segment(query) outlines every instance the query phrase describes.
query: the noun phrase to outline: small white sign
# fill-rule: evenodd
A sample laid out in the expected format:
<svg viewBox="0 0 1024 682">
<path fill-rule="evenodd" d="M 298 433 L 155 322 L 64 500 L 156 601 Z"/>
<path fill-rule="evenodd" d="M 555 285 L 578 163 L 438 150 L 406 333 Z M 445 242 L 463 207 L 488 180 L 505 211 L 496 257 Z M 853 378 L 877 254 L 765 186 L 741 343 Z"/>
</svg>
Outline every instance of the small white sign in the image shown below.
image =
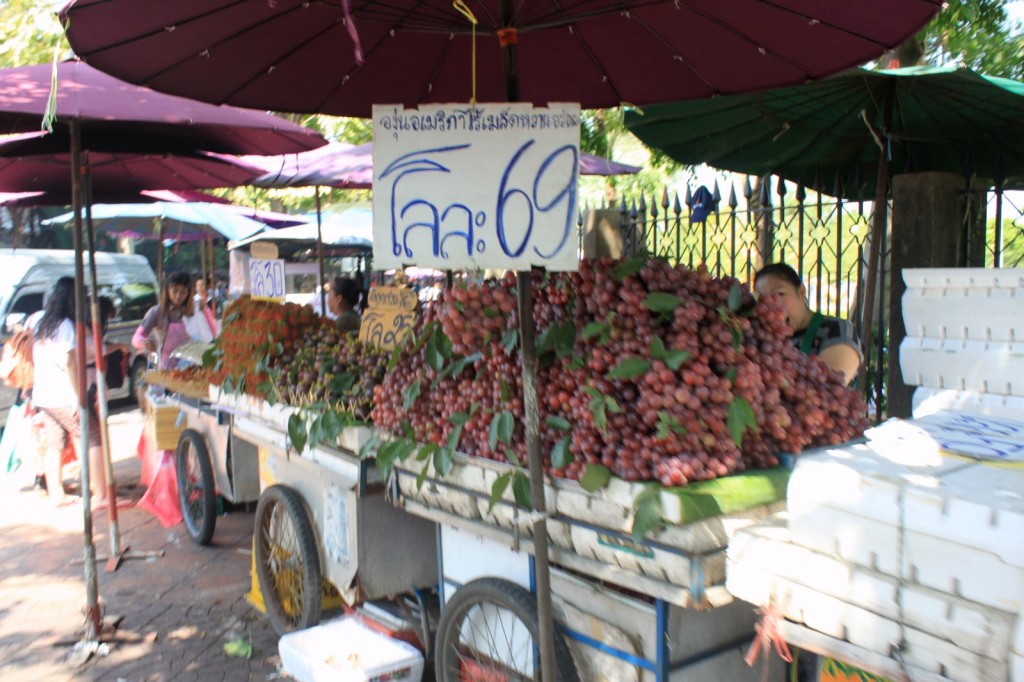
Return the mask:
<svg viewBox="0 0 1024 682">
<path fill-rule="evenodd" d="M 408 110 L 399 105 L 373 106 L 373 164 L 374 266 L 384 269 L 412 265 L 442 269 L 475 269 L 492 268 L 525 270 L 535 265 L 554 270 L 578 269 L 578 198 L 580 115 L 579 104 L 552 104 L 541 110 L 529 104 L 427 105 Z"/>
<path fill-rule="evenodd" d="M 912 449 L 933 448 L 939 451 L 984 460 L 1000 462 L 1024 462 L 1024 422 L 984 415 L 952 411 L 943 411 L 917 419 L 906 421 L 893 419 L 865 432 L 865 436 L 873 443 L 896 444 Z"/>
<path fill-rule="evenodd" d="M 252 258 L 249 263 L 249 270 L 250 294 L 253 299 L 281 301 L 285 300 L 285 269 L 283 259 L 266 259 Z"/>
</svg>

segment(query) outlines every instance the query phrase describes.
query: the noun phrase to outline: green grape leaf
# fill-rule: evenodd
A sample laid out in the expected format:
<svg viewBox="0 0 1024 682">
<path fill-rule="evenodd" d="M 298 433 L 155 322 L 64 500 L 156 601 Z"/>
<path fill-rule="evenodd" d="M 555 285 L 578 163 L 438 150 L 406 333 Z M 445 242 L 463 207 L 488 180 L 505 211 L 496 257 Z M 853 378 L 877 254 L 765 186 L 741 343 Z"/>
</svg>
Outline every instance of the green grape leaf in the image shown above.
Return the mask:
<svg viewBox="0 0 1024 682">
<path fill-rule="evenodd" d="M 508 402 L 510 398 L 509 386 L 506 380 L 502 378 L 500 385 L 500 394 L 502 402 Z"/>
<path fill-rule="evenodd" d="M 725 376 L 730 383 L 730 384 L 734 384 L 738 375 L 738 368 L 734 367 L 731 367 L 726 370 Z"/>
<path fill-rule="evenodd" d="M 545 423 L 549 426 L 559 431 L 568 431 L 572 429 L 570 422 L 564 418 L 559 416 L 550 415 L 545 418 Z"/>
<path fill-rule="evenodd" d="M 512 483 L 513 494 L 516 501 L 519 506 L 525 509 L 532 510 L 533 508 L 529 478 L 520 471 L 513 472 Z"/>
<path fill-rule="evenodd" d="M 607 378 L 612 379 L 632 379 L 648 371 L 651 366 L 650 362 L 638 357 L 623 358 L 623 360 L 606 374 Z"/>
<path fill-rule="evenodd" d="M 469 413 L 461 412 L 457 412 L 449 416 L 448 421 L 457 426 L 460 427 L 470 420 L 471 416 Z"/>
<path fill-rule="evenodd" d="M 514 428 L 514 416 L 509 410 L 503 410 L 495 415 L 492 419 L 489 430 L 489 442 L 492 451 L 497 452 L 497 443 L 510 443 L 512 439 Z"/>
<path fill-rule="evenodd" d="M 588 463 L 585 468 L 579 482 L 582 488 L 590 493 L 605 488 L 611 480 L 611 473 L 609 469 L 601 465 L 592 463 Z"/>
<path fill-rule="evenodd" d="M 631 258 L 633 259 L 624 260 L 615 265 L 612 271 L 613 278 L 620 282 L 629 276 L 643 270 L 646 265 L 646 260 L 642 258 Z"/>
<path fill-rule="evenodd" d="M 408 410 L 412 408 L 420 394 L 422 389 L 422 381 L 417 380 L 406 388 L 403 392 L 403 409 Z"/>
<path fill-rule="evenodd" d="M 734 441 L 738 447 L 742 447 L 743 436 L 747 429 L 757 430 L 755 414 L 749 402 L 743 396 L 735 396 L 729 407 L 727 419 L 727 426 Z"/>
<path fill-rule="evenodd" d="M 506 354 L 510 356 L 518 344 L 518 330 L 512 329 L 505 333 L 502 338 L 501 344 L 504 349 Z"/>
<path fill-rule="evenodd" d="M 451 469 L 454 458 L 454 449 L 448 448 L 440 448 L 434 453 L 433 460 L 434 469 L 437 473 L 442 476 L 446 475 Z"/>
<path fill-rule="evenodd" d="M 631 533 L 635 540 L 641 540 L 657 528 L 663 524 L 661 496 L 659 485 L 648 486 L 634 499 L 633 506 L 634 514 Z"/>
<path fill-rule="evenodd" d="M 655 335 L 652 339 L 650 347 L 650 355 L 652 359 L 664 361 L 667 357 L 667 350 L 663 340 L 659 337 Z"/>
<path fill-rule="evenodd" d="M 400 424 L 401 429 L 403 434 L 406 438 L 413 439 L 415 438 L 415 432 L 411 424 L 407 419 L 403 419 Z"/>
<path fill-rule="evenodd" d="M 521 461 L 517 453 L 510 447 L 506 447 L 504 452 L 506 459 L 514 465 L 518 467 L 522 467 Z"/>
<path fill-rule="evenodd" d="M 289 438 L 291 443 L 295 448 L 296 452 L 301 453 L 305 448 L 307 440 L 307 434 L 305 420 L 299 413 L 293 413 L 289 416 L 287 427 Z"/>
<path fill-rule="evenodd" d="M 675 295 L 662 292 L 651 292 L 645 300 L 644 304 L 650 311 L 657 313 L 665 313 L 670 312 L 683 303 L 682 299 Z"/>
<path fill-rule="evenodd" d="M 563 469 L 573 462 L 573 456 L 569 448 L 570 442 L 570 436 L 565 436 L 557 441 L 550 454 L 550 458 L 552 466 L 557 469 Z"/>
<path fill-rule="evenodd" d="M 733 283 L 728 293 L 727 305 L 730 310 L 735 312 L 735 311 L 739 310 L 742 304 L 742 287 L 737 283 Z"/>
<path fill-rule="evenodd" d="M 692 355 L 689 351 L 677 349 L 673 349 L 668 351 L 667 352 L 664 361 L 667 367 L 676 372 Z"/>
<path fill-rule="evenodd" d="M 421 490 L 423 485 L 425 481 L 428 476 L 430 467 L 428 463 L 424 463 L 417 475 L 416 482 L 417 490 Z"/>
<path fill-rule="evenodd" d="M 513 471 L 508 471 L 498 477 L 492 485 L 491 492 L 489 499 L 488 509 L 488 513 L 492 512 L 493 508 L 502 497 L 510 482 L 514 473 Z"/>
<path fill-rule="evenodd" d="M 356 384 L 357 376 L 347 372 L 343 372 L 335 375 L 328 384 L 328 389 L 330 393 L 337 395 L 344 395 Z"/>
<path fill-rule="evenodd" d="M 368 438 L 360 448 L 358 455 L 359 459 L 362 460 L 369 457 L 379 445 L 381 441 L 379 433 L 377 430 L 372 430 L 369 438 Z"/>
<path fill-rule="evenodd" d="M 602 336 L 610 330 L 610 324 L 606 322 L 595 321 L 587 324 L 582 332 L 581 336 L 583 340 L 588 340 L 596 336 Z"/>
<path fill-rule="evenodd" d="M 435 443 L 429 443 L 420 448 L 416 456 L 417 461 L 425 462 L 435 453 L 440 450 L 440 446 Z M 425 464 L 424 469 L 428 468 Z"/>
<path fill-rule="evenodd" d="M 447 449 L 453 454 L 457 451 L 463 430 L 463 424 L 457 424 L 448 436 L 447 443 Z"/>
</svg>

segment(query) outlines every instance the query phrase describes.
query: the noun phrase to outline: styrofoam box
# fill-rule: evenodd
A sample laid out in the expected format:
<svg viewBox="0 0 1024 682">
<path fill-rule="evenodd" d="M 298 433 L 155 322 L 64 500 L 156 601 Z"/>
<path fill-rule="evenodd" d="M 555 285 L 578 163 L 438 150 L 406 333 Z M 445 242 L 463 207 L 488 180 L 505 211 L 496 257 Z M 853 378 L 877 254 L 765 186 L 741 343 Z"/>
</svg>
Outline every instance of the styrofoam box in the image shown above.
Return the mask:
<svg viewBox="0 0 1024 682">
<path fill-rule="evenodd" d="M 898 526 L 900 522 L 900 488 L 910 484 L 928 486 L 937 485 L 938 476 L 967 465 L 961 460 L 905 449 L 886 456 L 867 443 L 825 449 L 799 456 L 788 484 L 787 498 L 791 529 L 796 525 L 828 525 L 815 521 L 819 508 L 826 507 L 842 510 L 891 526 Z M 808 515 L 810 519 L 801 518 Z"/>
<path fill-rule="evenodd" d="M 982 392 L 995 394 L 1020 396 L 1024 395 L 1024 328 L 1019 341 L 999 341 L 948 339 L 933 337 L 906 337 L 900 345 L 899 353 L 901 369 L 904 381 L 908 385 Z"/>
<path fill-rule="evenodd" d="M 1011 644 L 1016 615 L 960 598 L 948 593 L 905 582 L 901 584 L 896 578 L 808 550 L 790 542 L 788 530 L 776 520 L 774 525 L 763 525 L 738 532 L 728 550 L 727 586 L 735 596 L 761 604 L 772 595 L 765 591 L 771 586 L 785 582 L 800 586 L 786 591 L 808 594 L 803 588 L 834 598 L 896 622 L 903 621 L 906 625 L 986 657 L 1004 661 Z M 846 630 L 859 626 L 854 622 L 844 623 Z"/>
<path fill-rule="evenodd" d="M 918 387 L 913 393 L 913 418 L 919 418 L 947 410 L 951 410 L 1019 420 L 1024 413 L 1024 397 L 1004 395 L 994 395 L 971 391 L 961 391 L 954 389 L 943 389 L 928 387 Z"/>
<path fill-rule="evenodd" d="M 984 340 L 1024 340 L 1024 269 L 989 269 L 965 268 L 961 269 L 907 269 L 903 274 L 907 289 L 903 297 L 903 317 L 908 336 Z"/>
<path fill-rule="evenodd" d="M 312 628 L 283 635 L 279 642 L 279 651 L 285 671 L 300 682 L 379 682 L 386 680 L 421 681 L 424 663 L 421 652 L 405 642 L 391 639 L 368 628 L 355 617 L 347 616 Z"/>
<path fill-rule="evenodd" d="M 980 464 L 951 472 L 939 478 L 935 487 L 907 487 L 904 498 L 905 524 L 907 529 L 977 548 L 992 553 L 1011 566 L 1024 567 L 1024 469 Z"/>
</svg>

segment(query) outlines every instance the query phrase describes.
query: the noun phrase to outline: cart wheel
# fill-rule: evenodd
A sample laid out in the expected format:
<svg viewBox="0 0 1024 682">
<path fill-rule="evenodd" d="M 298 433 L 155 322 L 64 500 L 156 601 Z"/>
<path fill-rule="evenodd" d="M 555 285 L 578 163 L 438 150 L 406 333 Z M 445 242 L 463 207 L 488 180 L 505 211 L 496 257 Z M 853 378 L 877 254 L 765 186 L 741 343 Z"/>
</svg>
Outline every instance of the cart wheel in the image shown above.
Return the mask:
<svg viewBox="0 0 1024 682">
<path fill-rule="evenodd" d="M 214 531 L 216 519 L 216 497 L 214 476 L 207 446 L 202 435 L 195 430 L 187 429 L 180 434 L 176 456 L 176 469 L 179 498 L 184 523 L 190 537 L 199 545 L 207 545 L 211 541 Z"/>
<path fill-rule="evenodd" d="M 257 505 L 255 528 L 255 559 L 260 589 L 273 627 L 279 635 L 313 626 L 319 623 L 321 612 L 322 574 L 315 534 L 301 497 L 295 490 L 281 485 L 272 485 L 261 494 Z"/>
<path fill-rule="evenodd" d="M 438 627 L 435 666 L 436 682 L 454 682 L 462 680 L 541 680 L 538 643 L 539 639 L 538 613 L 534 597 L 522 587 L 501 579 L 484 578 L 470 582 L 458 589 L 443 609 Z M 577 682 L 579 678 L 570 652 L 562 636 L 555 634 L 555 651 L 556 682 Z"/>
</svg>

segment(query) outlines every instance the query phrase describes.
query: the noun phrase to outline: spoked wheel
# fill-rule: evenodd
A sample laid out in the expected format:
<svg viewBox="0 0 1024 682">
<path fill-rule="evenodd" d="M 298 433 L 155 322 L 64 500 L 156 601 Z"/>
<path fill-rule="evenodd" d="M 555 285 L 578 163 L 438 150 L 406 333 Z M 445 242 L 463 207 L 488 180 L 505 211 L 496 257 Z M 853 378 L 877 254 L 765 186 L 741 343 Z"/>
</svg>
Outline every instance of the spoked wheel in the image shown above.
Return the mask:
<svg viewBox="0 0 1024 682">
<path fill-rule="evenodd" d="M 195 430 L 187 429 L 180 434 L 176 457 L 176 469 L 179 498 L 184 524 L 189 535 L 197 544 L 206 545 L 211 541 L 214 531 L 216 518 L 216 496 L 214 476 L 208 450 L 203 436 Z"/>
<path fill-rule="evenodd" d="M 471 582 L 458 589 L 445 606 L 438 626 L 435 664 L 436 682 L 459 682 L 466 680 L 493 682 L 522 682 L 542 680 L 540 666 L 538 614 L 534 597 L 522 587 L 501 579 L 483 578 Z M 562 636 L 556 633 L 554 642 L 556 679 L 549 682 L 577 682 L 579 678 L 572 657 Z"/>
<path fill-rule="evenodd" d="M 255 533 L 255 557 L 260 589 L 272 624 L 279 635 L 317 625 L 321 616 L 322 577 L 320 561 L 314 532 L 300 495 L 293 489 L 280 485 L 272 485 L 260 495 L 256 513 Z"/>
</svg>

